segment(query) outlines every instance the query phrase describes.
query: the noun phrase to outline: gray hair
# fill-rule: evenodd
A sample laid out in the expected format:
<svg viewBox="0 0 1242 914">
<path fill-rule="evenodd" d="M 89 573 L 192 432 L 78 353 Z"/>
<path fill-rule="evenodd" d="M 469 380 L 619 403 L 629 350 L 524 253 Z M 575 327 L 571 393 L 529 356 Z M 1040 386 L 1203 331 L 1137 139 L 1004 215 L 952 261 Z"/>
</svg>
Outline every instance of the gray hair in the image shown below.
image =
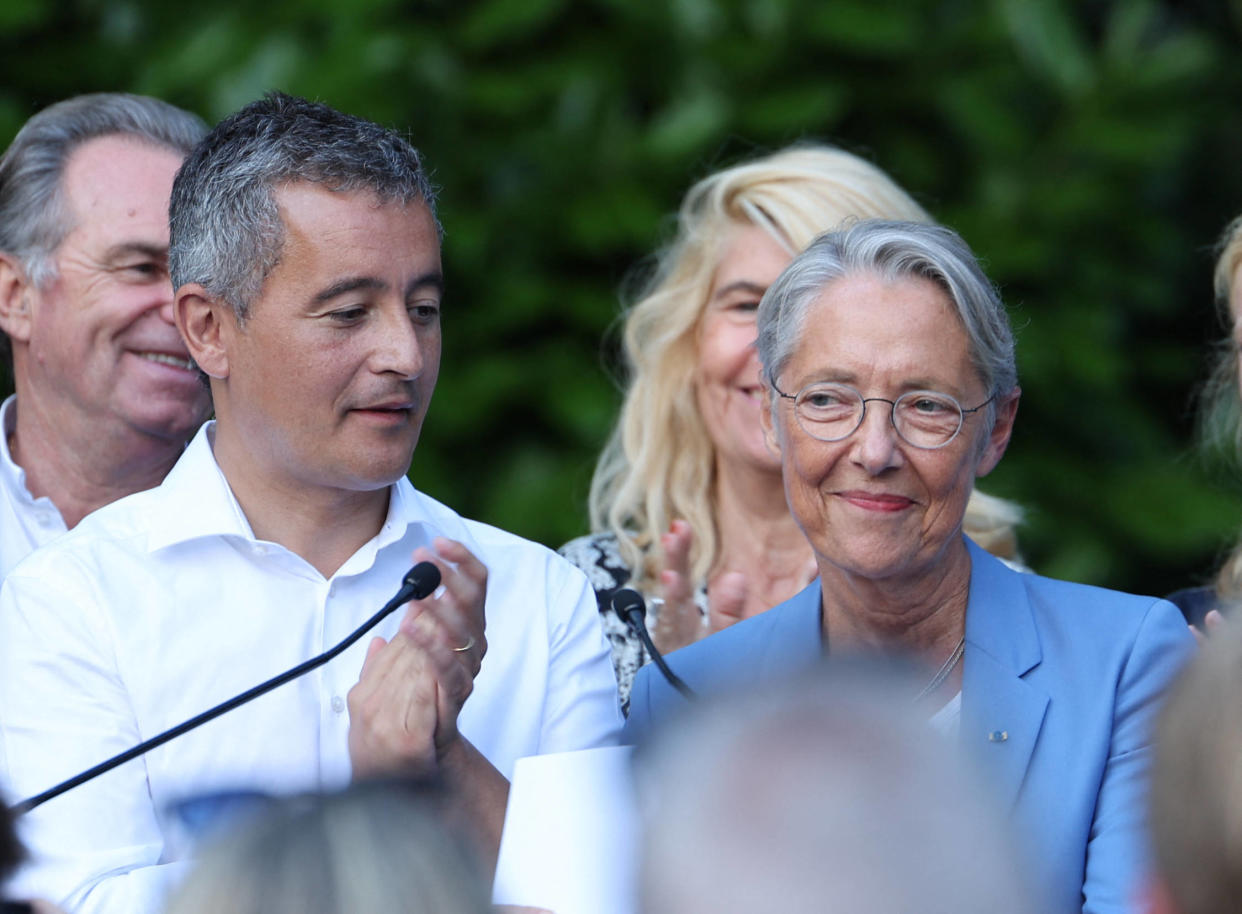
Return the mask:
<svg viewBox="0 0 1242 914">
<path fill-rule="evenodd" d="M 952 911 L 965 914 L 1005 911 L 1021 914 L 1043 908 L 1028 901 L 1022 863 L 986 789 L 953 744 L 937 735 L 909 701 L 918 684 L 845 661 L 843 667 L 821 669 L 820 676 L 700 702 L 672 726 L 665 727 L 636 760 L 636 782 L 643 833 L 640 885 L 644 914 L 729 914 L 774 909 L 790 914 L 846 910 L 858 914 L 903 914 L 910 911 Z"/>
<path fill-rule="evenodd" d="M 911 222 L 864 220 L 840 231 L 822 234 L 792 262 L 762 298 L 758 314 L 758 353 L 768 380 L 774 383 L 792 356 L 804 328 L 810 306 L 829 284 L 844 277 L 872 273 L 887 282 L 910 277 L 929 279 L 943 289 L 953 303 L 967 336 L 972 362 L 990 395 L 1000 397 L 1012 391 L 1017 385 L 1014 339 L 1008 318 L 996 287 L 988 280 L 968 246 L 957 233 L 943 226 Z M 994 402 L 988 414 L 994 416 Z"/>
<path fill-rule="evenodd" d="M 82 144 L 97 138 L 122 134 L 187 155 L 206 133 L 206 126 L 197 116 L 152 97 L 120 93 L 98 93 L 77 96 L 47 107 L 26 121 L 0 160 L 0 249 L 19 259 L 31 282 L 41 287 L 55 277 L 54 252 L 73 227 L 62 194 L 62 176 L 70 155 Z"/>
<path fill-rule="evenodd" d="M 223 910 L 245 914 L 490 914 L 486 881 L 464 835 L 454 825 L 441 797 L 416 784 L 362 783 L 335 794 L 284 798 L 234 829 L 213 829 L 214 842 L 166 907 L 167 914 L 214 914 Z"/>
<path fill-rule="evenodd" d="M 171 237 L 169 260 L 174 288 L 191 282 L 202 285 L 208 293 L 232 305 L 240 321 L 245 318 L 266 277 L 279 261 L 286 237 L 274 192 L 278 186 L 295 182 L 313 182 L 337 192 L 372 191 L 383 203 L 421 200 L 435 217 L 433 188 L 423 169 L 418 151 L 396 132 L 321 104 L 274 91 L 221 121 L 185 162 L 175 181 L 170 206 Z"/>
</svg>

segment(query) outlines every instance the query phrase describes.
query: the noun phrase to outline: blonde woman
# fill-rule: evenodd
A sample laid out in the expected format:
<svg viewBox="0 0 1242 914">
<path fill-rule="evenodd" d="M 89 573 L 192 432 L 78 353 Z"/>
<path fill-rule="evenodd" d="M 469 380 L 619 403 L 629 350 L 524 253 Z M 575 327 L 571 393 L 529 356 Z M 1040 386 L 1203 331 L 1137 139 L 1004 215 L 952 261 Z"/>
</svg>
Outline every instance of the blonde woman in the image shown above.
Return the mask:
<svg viewBox="0 0 1242 914">
<path fill-rule="evenodd" d="M 610 608 L 611 593 L 624 585 L 644 593 L 653 640 L 663 653 L 774 606 L 801 590 L 816 574 L 811 548 L 786 507 L 779 459 L 765 445 L 759 419 L 759 363 L 755 350 L 757 305 L 767 287 L 814 237 L 854 219 L 883 218 L 931 222 L 930 216 L 882 170 L 855 155 L 827 145 L 798 145 L 718 172 L 694 184 L 681 205 L 674 242 L 662 253 L 645 293 L 626 314 L 623 344 L 629 380 L 618 423 L 600 458 L 589 495 L 591 535 L 571 541 L 560 550 L 591 577 L 611 647 L 624 709 L 636 670 L 649 660 L 636 635 Z M 964 528 L 985 547 L 1011 559 L 1017 557 L 1013 531 L 1019 512 L 1006 502 L 974 493 Z"/>
<path fill-rule="evenodd" d="M 1242 353 L 1242 217 L 1238 217 L 1228 225 L 1221 238 L 1214 276 L 1214 288 L 1222 321 L 1229 335 L 1221 348 L 1219 360 L 1204 392 L 1203 426 L 1206 437 L 1217 442 L 1231 441 L 1242 455 L 1242 400 L 1239 358 Z M 1242 603 L 1242 541 L 1238 542 L 1218 572 L 1212 584 L 1180 590 L 1169 596 L 1195 628 L 1211 630 L 1220 620 L 1220 610 Z"/>
</svg>

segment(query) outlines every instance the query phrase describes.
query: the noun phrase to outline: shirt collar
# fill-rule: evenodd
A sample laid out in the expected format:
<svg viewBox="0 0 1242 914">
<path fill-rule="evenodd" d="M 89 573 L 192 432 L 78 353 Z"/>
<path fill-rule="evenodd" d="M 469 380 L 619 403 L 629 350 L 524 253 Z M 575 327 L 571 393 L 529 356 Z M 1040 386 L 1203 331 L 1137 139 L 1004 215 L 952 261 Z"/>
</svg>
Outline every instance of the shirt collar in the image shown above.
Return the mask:
<svg viewBox="0 0 1242 914">
<path fill-rule="evenodd" d="M 13 499 L 19 503 L 32 506 L 39 502 L 51 502 L 46 496 L 36 499 L 30 492 L 26 483 L 26 471 L 14 462 L 7 439 L 16 432 L 17 408 L 17 399 L 14 393 L 6 398 L 0 406 L 0 475 L 3 481 L 3 486 L 8 489 Z"/>
<path fill-rule="evenodd" d="M 214 456 L 212 448 L 215 419 L 202 426 L 159 488 L 159 508 L 149 519 L 148 547 L 150 551 L 200 538 L 222 536 L 254 542 L 256 537 Z M 379 533 L 340 569 L 345 573 L 359 560 L 369 564 L 377 551 L 405 536 L 410 524 L 422 524 L 428 528 L 425 536 L 427 543 L 438 533 L 412 486 L 403 478 L 390 487 L 388 514 Z"/>
<path fill-rule="evenodd" d="M 211 444 L 215 421 L 211 420 L 201 427 L 158 489 L 160 507 L 149 520 L 148 546 L 151 551 L 202 537 L 233 536 L 254 541 L 254 534 L 214 457 Z"/>
</svg>

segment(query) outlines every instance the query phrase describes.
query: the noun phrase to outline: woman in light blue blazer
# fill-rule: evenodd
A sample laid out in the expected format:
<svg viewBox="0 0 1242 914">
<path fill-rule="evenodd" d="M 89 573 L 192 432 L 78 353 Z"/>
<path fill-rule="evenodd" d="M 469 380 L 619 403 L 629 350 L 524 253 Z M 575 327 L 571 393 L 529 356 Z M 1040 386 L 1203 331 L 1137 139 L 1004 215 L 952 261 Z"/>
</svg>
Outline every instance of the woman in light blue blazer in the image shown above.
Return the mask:
<svg viewBox="0 0 1242 914">
<path fill-rule="evenodd" d="M 1011 328 L 998 296 L 962 239 L 942 226 L 870 221 L 818 238 L 779 278 L 760 303 L 758 347 L 767 387 L 763 420 L 768 443 L 780 454 L 787 500 L 815 554 L 820 577 L 788 602 L 672 655 L 670 666 L 698 692 L 717 691 L 783 675 L 841 652 L 900 652 L 927 666 L 927 683 L 913 699 L 924 705 L 935 731 L 960 742 L 984 772 L 1030 855 L 1032 873 L 1056 912 L 1127 912 L 1146 872 L 1143 817 L 1151 725 L 1161 694 L 1194 644 L 1180 614 L 1170 603 L 1013 572 L 962 536 L 962 521 L 973 482 L 996 466 L 1010 439 L 1019 399 Z M 628 732 L 634 740 L 685 703 L 647 667 L 634 683 Z"/>
</svg>

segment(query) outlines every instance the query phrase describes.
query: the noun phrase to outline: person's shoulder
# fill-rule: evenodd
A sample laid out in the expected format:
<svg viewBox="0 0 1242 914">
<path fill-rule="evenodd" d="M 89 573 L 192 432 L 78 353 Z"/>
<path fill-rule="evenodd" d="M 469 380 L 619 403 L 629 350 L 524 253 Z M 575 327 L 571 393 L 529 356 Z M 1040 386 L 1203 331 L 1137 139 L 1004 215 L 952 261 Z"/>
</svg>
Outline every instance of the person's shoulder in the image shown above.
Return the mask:
<svg viewBox="0 0 1242 914">
<path fill-rule="evenodd" d="M 1148 615 L 1167 616 L 1171 611 L 1176 615 L 1176 608 L 1161 598 L 1050 577 L 1028 571 L 1016 570 L 1000 560 L 982 551 L 976 546 L 972 556 L 973 565 L 972 574 L 982 578 L 982 595 L 991 600 L 1011 601 L 1020 590 L 1037 616 L 1058 618 L 1062 617 L 1077 623 L 1086 623 L 1100 628 L 1137 626 Z"/>
<path fill-rule="evenodd" d="M 465 517 L 449 506 L 409 484 L 407 479 L 397 482 L 404 489 L 412 514 L 407 520 L 420 520 L 426 522 L 437 534 L 459 540 L 472 541 L 482 548 L 513 548 L 552 552 L 544 546 L 495 526 Z"/>
<path fill-rule="evenodd" d="M 1160 597 L 1132 593 L 1100 586 L 1052 578 L 1036 574 L 1015 572 L 1035 602 L 1043 612 L 1064 614 L 1077 620 L 1094 623 L 1099 627 L 1139 625 L 1148 615 L 1181 617 L 1175 605 Z"/>
<path fill-rule="evenodd" d="M 489 574 L 511 570 L 526 575 L 542 573 L 549 583 L 563 583 L 566 579 L 582 580 L 582 572 L 547 546 L 487 523 L 464 517 L 451 508 L 411 486 L 409 490 L 415 510 L 437 533 L 462 542 L 489 568 Z"/>
<path fill-rule="evenodd" d="M 563 544 L 556 552 L 579 567 L 602 565 L 614 566 L 621 564 L 619 543 L 616 534 L 610 531 L 603 531 L 577 537 Z"/>
<path fill-rule="evenodd" d="M 617 537 L 613 532 L 598 532 L 571 540 L 560 547 L 557 552 L 586 575 L 596 593 L 603 599 L 618 589 L 626 586 L 634 579 L 636 570 L 627 566 L 621 554 Z"/>
<path fill-rule="evenodd" d="M 160 508 L 158 488 L 131 494 L 100 508 L 84 517 L 76 526 L 31 553 L 14 568 L 10 576 L 37 574 L 45 579 L 67 560 L 85 561 L 101 553 L 129 552 L 142 547 L 148 531 L 147 522 Z"/>
<path fill-rule="evenodd" d="M 721 696 L 785 676 L 795 676 L 805 665 L 803 654 L 818 654 L 822 647 L 816 631 L 802 631 L 809 627 L 798 618 L 806 609 L 795 598 L 671 653 L 666 658 L 667 666 L 698 696 Z M 622 740 L 633 745 L 645 742 L 654 732 L 676 720 L 687 708 L 687 701 L 663 676 L 653 663 L 639 669 L 630 694 L 630 709 Z"/>
<path fill-rule="evenodd" d="M 1126 668 L 1136 654 L 1149 655 L 1156 667 L 1176 669 L 1193 650 L 1194 640 L 1179 609 L 1163 598 L 1035 575 L 1015 573 L 1024 585 L 1042 642 L 1056 645 L 1065 662 L 1094 665 L 1100 671 Z"/>
<path fill-rule="evenodd" d="M 1207 613 L 1214 609 L 1220 609 L 1218 593 L 1213 585 L 1203 585 L 1192 587 L 1182 588 L 1166 596 L 1168 600 L 1178 607 L 1188 624 L 1201 626 Z"/>
<path fill-rule="evenodd" d="M 820 589 L 818 580 L 788 600 L 762 613 L 740 621 L 699 641 L 672 652 L 666 657 L 669 667 L 695 691 L 709 692 L 746 685 L 795 672 L 821 653 L 819 606 Z M 648 677 L 657 677 L 659 673 L 645 666 Z"/>
</svg>

